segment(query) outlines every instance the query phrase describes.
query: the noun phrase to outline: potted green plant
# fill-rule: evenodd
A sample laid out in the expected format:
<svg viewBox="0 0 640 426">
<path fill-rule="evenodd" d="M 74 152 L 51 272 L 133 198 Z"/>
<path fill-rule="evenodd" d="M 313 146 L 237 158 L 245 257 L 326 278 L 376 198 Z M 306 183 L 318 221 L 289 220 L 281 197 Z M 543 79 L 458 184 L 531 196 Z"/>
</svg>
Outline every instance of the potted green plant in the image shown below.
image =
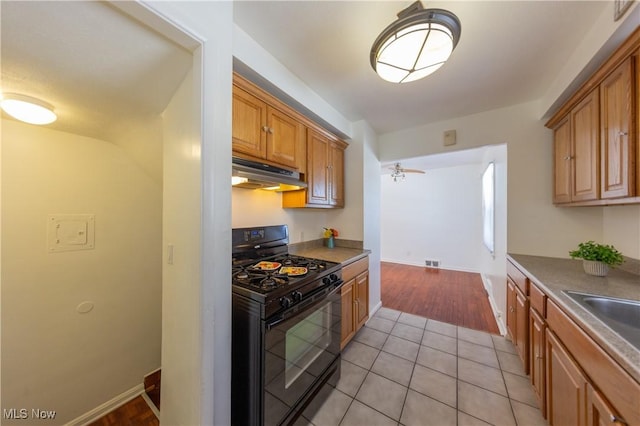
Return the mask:
<svg viewBox="0 0 640 426">
<path fill-rule="evenodd" d="M 621 253 L 611 245 L 598 244 L 593 241 L 587 241 L 578 245 L 578 249 L 568 252 L 572 258 L 578 258 L 583 259 L 583 265 L 584 271 L 588 274 L 598 276 L 606 276 L 608 272 L 608 267 L 614 267 L 623 263 L 624 259 Z"/>
</svg>

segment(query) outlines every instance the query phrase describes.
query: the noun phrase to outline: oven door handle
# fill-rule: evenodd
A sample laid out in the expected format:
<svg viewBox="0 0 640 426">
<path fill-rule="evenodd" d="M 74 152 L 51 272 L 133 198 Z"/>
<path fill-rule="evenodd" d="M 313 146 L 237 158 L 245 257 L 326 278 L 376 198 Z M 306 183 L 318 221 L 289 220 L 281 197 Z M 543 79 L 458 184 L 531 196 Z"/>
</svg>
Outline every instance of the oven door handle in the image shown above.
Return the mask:
<svg viewBox="0 0 640 426">
<path fill-rule="evenodd" d="M 323 289 L 317 292 L 306 301 L 292 307 L 284 311 L 271 319 L 266 323 L 266 327 L 268 330 L 298 314 L 307 310 L 312 309 L 322 302 L 324 300 L 338 292 L 341 288 L 344 280 L 338 280 L 332 287 Z"/>
</svg>

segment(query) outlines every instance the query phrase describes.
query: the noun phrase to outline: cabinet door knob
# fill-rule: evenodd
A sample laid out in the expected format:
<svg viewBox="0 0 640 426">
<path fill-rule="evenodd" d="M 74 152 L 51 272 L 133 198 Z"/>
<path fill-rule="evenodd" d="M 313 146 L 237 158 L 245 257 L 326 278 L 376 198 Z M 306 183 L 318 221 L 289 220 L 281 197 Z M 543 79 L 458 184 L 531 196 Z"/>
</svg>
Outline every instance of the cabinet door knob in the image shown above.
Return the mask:
<svg viewBox="0 0 640 426">
<path fill-rule="evenodd" d="M 617 416 L 613 415 L 611 415 L 611 422 L 616 425 L 627 425 L 627 423 L 621 418 Z"/>
<path fill-rule="evenodd" d="M 268 133 L 272 134 L 274 133 L 273 128 L 268 127 L 270 128 L 268 128 Z"/>
<path fill-rule="evenodd" d="M 265 126 L 262 127 L 262 129 L 263 131 L 268 133 L 269 131 L 269 127 L 265 125 Z"/>
<path fill-rule="evenodd" d="M 619 132 L 619 136 L 627 136 L 628 134 L 628 132 Z"/>
</svg>

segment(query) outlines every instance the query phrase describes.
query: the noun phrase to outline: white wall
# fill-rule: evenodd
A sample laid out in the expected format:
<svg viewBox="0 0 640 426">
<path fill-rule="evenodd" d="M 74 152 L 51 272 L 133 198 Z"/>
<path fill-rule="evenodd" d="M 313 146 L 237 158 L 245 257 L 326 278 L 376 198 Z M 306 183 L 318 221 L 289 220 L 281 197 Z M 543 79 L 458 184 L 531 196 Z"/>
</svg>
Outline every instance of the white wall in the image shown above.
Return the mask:
<svg viewBox="0 0 640 426">
<path fill-rule="evenodd" d="M 340 232 L 340 238 L 357 239 L 358 232 L 352 232 L 337 221 L 329 218 L 329 211 L 325 209 L 282 209 L 282 195 L 271 191 L 261 190 L 254 190 L 239 188 L 232 188 L 232 228 L 285 224 L 289 226 L 290 243 L 294 243 L 313 240 L 322 238 L 323 227 L 337 228 Z"/>
<path fill-rule="evenodd" d="M 381 136 L 381 161 L 390 161 L 397 158 L 408 158 L 446 151 L 442 145 L 426 145 L 423 141 L 440 140 L 445 129 L 457 129 L 457 144 L 454 149 L 466 149 L 488 144 L 508 144 L 508 217 L 507 248 L 509 252 L 561 257 L 568 257 L 568 251 L 586 235 L 594 235 L 595 240 L 602 238 L 602 208 L 558 208 L 551 204 L 552 172 L 552 134 L 537 117 L 536 103 L 532 102 L 414 128 Z"/>
<path fill-rule="evenodd" d="M 185 400 L 183 391 L 200 387 L 199 368 L 185 369 L 184 364 L 200 367 L 201 345 L 200 329 L 191 325 L 199 322 L 202 314 L 200 296 L 201 290 L 200 237 L 201 210 L 197 208 L 177 208 L 177 206 L 197 206 L 201 205 L 200 180 L 200 146 L 197 122 L 197 107 L 193 102 L 194 80 L 191 72 L 181 85 L 163 114 L 164 124 L 164 150 L 163 233 L 164 259 L 170 256 L 169 250 L 173 250 L 173 261 L 164 260 L 163 264 L 163 300 L 162 391 L 161 423 L 178 424 L 187 419 L 198 419 L 200 414 L 201 397 L 198 393 Z"/>
<path fill-rule="evenodd" d="M 38 408 L 57 411 L 56 419 L 48 424 L 63 424 L 141 383 L 143 376 L 160 367 L 161 323 L 161 263 L 162 188 L 121 149 L 112 143 L 2 119 L 2 385 L 3 407 Z M 95 249 L 50 253 L 47 249 L 47 217 L 52 214 L 95 214 Z M 93 301 L 94 309 L 81 315 L 75 308 L 83 301 Z"/>
<path fill-rule="evenodd" d="M 381 248 L 380 234 L 381 214 L 381 205 L 380 201 L 381 191 L 379 176 L 380 164 L 378 160 L 378 141 L 377 136 L 369 124 L 363 120 L 353 124 L 353 139 L 361 145 L 363 162 L 362 169 L 362 187 L 361 191 L 363 195 L 362 206 L 363 218 L 364 248 L 371 250 L 369 257 L 369 310 L 370 314 L 381 306 L 380 270 Z"/>
<path fill-rule="evenodd" d="M 382 260 L 419 266 L 424 266 L 426 259 L 440 260 L 442 268 L 463 271 L 480 272 L 480 252 L 483 248 L 482 239 L 481 164 L 469 164 L 451 167 L 428 169 L 425 174 L 408 174 L 403 182 L 394 182 L 388 174 L 381 175 L 381 232 Z"/>
<path fill-rule="evenodd" d="M 636 259 L 640 259 L 640 205 L 629 205 L 627 206 L 612 206 L 604 208 L 602 243 L 614 245 L 623 255 Z"/>
<path fill-rule="evenodd" d="M 162 405 L 161 424 L 224 425 L 230 423 L 231 309 L 231 289 L 229 283 L 231 272 L 231 189 L 229 184 L 231 172 L 232 7 L 232 2 L 116 2 L 116 5 L 189 50 L 193 52 L 193 85 L 179 89 L 191 92 L 179 102 L 179 93 L 165 112 L 165 147 L 174 157 L 165 152 L 165 167 L 174 168 L 175 184 L 171 192 L 165 192 L 164 207 L 172 214 L 174 229 L 165 228 L 165 246 L 174 242 L 174 267 L 180 268 L 170 277 L 165 277 L 163 286 L 175 288 L 174 299 L 164 298 L 164 306 L 172 312 L 186 314 L 176 316 L 163 313 L 163 320 L 168 326 L 163 328 L 163 400 L 166 392 L 171 392 Z M 193 351 L 188 352 L 180 346 L 185 341 Z M 190 111 L 190 116 L 179 112 L 181 106 Z M 169 233 L 179 236 L 179 240 L 170 240 Z M 167 140 L 168 134 L 174 135 L 174 140 Z M 165 382 L 165 370 L 170 380 Z"/>
</svg>

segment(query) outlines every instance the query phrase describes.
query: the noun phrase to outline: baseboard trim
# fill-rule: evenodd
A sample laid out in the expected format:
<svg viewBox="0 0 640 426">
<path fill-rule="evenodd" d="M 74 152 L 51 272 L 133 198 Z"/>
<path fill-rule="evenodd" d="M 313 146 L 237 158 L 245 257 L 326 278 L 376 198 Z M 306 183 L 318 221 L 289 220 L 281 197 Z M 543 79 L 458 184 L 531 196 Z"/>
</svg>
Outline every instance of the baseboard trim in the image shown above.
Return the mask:
<svg viewBox="0 0 640 426">
<path fill-rule="evenodd" d="M 480 274 L 482 279 L 483 285 L 488 295 L 488 299 L 495 319 L 499 329 L 500 333 L 502 336 L 506 335 L 506 327 L 503 321 L 503 317 L 499 314 L 500 310 L 498 308 L 493 295 L 492 287 L 492 283 L 490 279 L 483 274 Z"/>
<path fill-rule="evenodd" d="M 157 408 L 156 406 L 146 393 L 147 392 L 143 392 L 141 395 L 143 399 L 144 399 L 151 410 L 155 415 L 157 419 L 160 419 L 160 413 Z"/>
<path fill-rule="evenodd" d="M 67 423 L 66 426 L 85 426 L 123 405 L 138 396 L 144 393 L 144 388 L 143 384 L 140 384 L 120 394 L 86 413 Z"/>
<path fill-rule="evenodd" d="M 447 265 L 436 268 L 427 267 L 424 263 L 414 262 L 404 260 L 382 259 L 381 258 L 381 262 L 393 263 L 411 266 L 416 266 L 436 270 L 440 269 L 443 270 L 447 270 L 460 272 L 477 273 L 481 273 L 477 269 L 461 267 L 454 267 Z"/>
<path fill-rule="evenodd" d="M 382 306 L 382 302 L 380 301 L 370 310 L 369 315 L 369 319 L 371 319 L 375 314 Z"/>
</svg>

